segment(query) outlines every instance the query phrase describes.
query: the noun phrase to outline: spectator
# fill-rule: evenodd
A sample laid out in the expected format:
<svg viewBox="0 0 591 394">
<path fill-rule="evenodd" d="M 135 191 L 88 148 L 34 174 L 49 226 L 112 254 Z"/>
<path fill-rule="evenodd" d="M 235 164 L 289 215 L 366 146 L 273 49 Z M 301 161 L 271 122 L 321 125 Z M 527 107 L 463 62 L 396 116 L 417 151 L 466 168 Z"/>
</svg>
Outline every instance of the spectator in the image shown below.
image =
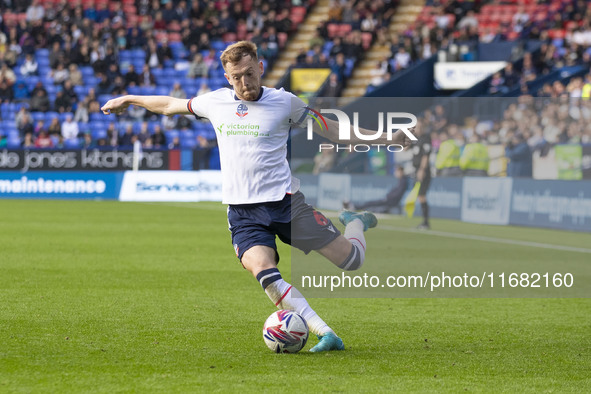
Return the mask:
<svg viewBox="0 0 591 394">
<path fill-rule="evenodd" d="M 145 121 L 141 123 L 139 134 L 138 132 L 137 137 L 138 139 L 143 145 L 147 139 L 151 137 L 150 133 L 148 129 L 148 122 Z"/>
<path fill-rule="evenodd" d="M 78 123 L 73 120 L 71 114 L 68 114 L 62 124 L 62 135 L 66 141 L 70 141 L 74 140 L 78 138 L 79 130 Z"/>
<path fill-rule="evenodd" d="M 151 73 L 150 68 L 146 63 L 143 67 L 142 73 L 139 76 L 140 82 L 140 86 L 155 86 L 156 84 L 155 78 L 153 74 Z"/>
<path fill-rule="evenodd" d="M 35 143 L 34 139 L 33 134 L 32 132 L 29 132 L 25 134 L 24 137 L 22 144 L 21 144 L 23 148 L 33 148 L 35 147 Z"/>
<path fill-rule="evenodd" d="M 25 60 L 23 64 L 21 65 L 20 69 L 21 75 L 25 76 L 36 75 L 37 71 L 38 65 L 34 58 L 32 54 L 29 53 L 25 55 Z"/>
<path fill-rule="evenodd" d="M 71 63 L 68 67 L 69 73 L 69 80 L 72 85 L 76 86 L 80 86 L 84 84 L 83 78 L 79 68 L 78 67 L 75 63 Z"/>
<path fill-rule="evenodd" d="M 189 68 L 187 75 L 190 78 L 200 78 L 198 77 L 206 78 L 208 77 L 209 69 L 208 65 L 204 62 L 202 54 L 198 53 L 194 56 L 192 63 L 190 63 Z"/>
<path fill-rule="evenodd" d="M 160 149 L 161 148 L 165 148 L 166 146 L 166 140 L 165 136 L 162 131 L 162 129 L 160 125 L 156 125 L 154 129 L 154 133 L 152 136 L 152 140 L 154 148 Z"/>
<path fill-rule="evenodd" d="M 93 140 L 92 135 L 91 133 L 87 132 L 88 133 L 84 133 L 81 148 L 86 150 L 93 149 L 97 148 L 98 146 L 97 142 Z"/>
<path fill-rule="evenodd" d="M 495 95 L 496 94 L 500 93 L 504 93 L 508 90 L 505 85 L 505 81 L 502 76 L 500 72 L 495 72 L 492 77 L 490 83 L 489 90 L 489 94 Z"/>
<path fill-rule="evenodd" d="M 328 172 L 332 170 L 336 162 L 336 152 L 333 150 L 324 150 L 314 156 L 314 166 L 312 171 L 315 176 L 323 172 Z"/>
<path fill-rule="evenodd" d="M 46 130 L 41 130 L 38 135 L 33 145 L 37 148 L 51 148 L 53 147 L 53 143 Z"/>
<path fill-rule="evenodd" d="M 14 91 L 13 100 L 16 102 L 21 102 L 25 101 L 26 102 L 30 99 L 30 95 L 29 90 L 27 86 L 24 82 L 24 81 L 19 80 L 13 87 L 13 93 Z"/>
<path fill-rule="evenodd" d="M 130 148 L 133 147 L 134 140 L 135 135 L 133 133 L 133 129 L 131 124 L 128 124 L 125 129 L 125 130 L 124 134 L 120 138 L 118 143 L 120 147 Z"/>
<path fill-rule="evenodd" d="M 42 21 L 45 15 L 45 10 L 40 0 L 33 0 L 30 6 L 27 8 L 26 13 L 26 21 L 30 23 L 38 21 Z"/>
<path fill-rule="evenodd" d="M 396 70 L 400 70 L 405 69 L 410 65 L 411 59 L 411 55 L 406 51 L 405 47 L 400 47 L 394 57 L 395 59 L 395 65 Z"/>
<path fill-rule="evenodd" d="M 179 82 L 175 82 L 172 89 L 169 93 L 169 97 L 170 96 L 177 98 L 182 99 L 188 98 L 186 93 L 182 88 L 180 83 Z"/>
<path fill-rule="evenodd" d="M 46 130 L 45 121 L 43 120 L 38 120 L 34 128 L 34 135 L 37 136 L 41 133 L 39 132 Z"/>
<path fill-rule="evenodd" d="M 111 122 L 107 128 L 107 139 L 105 142 L 106 145 L 113 147 L 117 147 L 118 145 L 119 134 L 116 128 L 115 122 Z"/>
<path fill-rule="evenodd" d="M 56 92 L 56 97 L 54 101 L 54 107 L 55 111 L 62 113 L 65 112 L 71 112 L 72 110 L 72 103 L 69 96 L 68 96 L 64 93 L 63 89 L 61 89 Z"/>
<path fill-rule="evenodd" d="M 202 95 L 211 91 L 211 90 L 207 84 L 206 82 L 202 82 L 199 89 L 196 94 L 198 96 Z"/>
<path fill-rule="evenodd" d="M 506 143 L 505 152 L 506 156 L 509 161 L 507 167 L 507 176 L 512 177 L 532 177 L 532 156 L 530 148 L 524 138 L 523 134 L 516 134 L 507 145 Z"/>
<path fill-rule="evenodd" d="M 5 80 L 0 80 L 0 102 L 3 103 L 8 103 L 13 101 L 14 97 L 14 91 L 12 87 L 8 85 L 7 81 Z"/>
<path fill-rule="evenodd" d="M 479 24 L 474 12 L 474 11 L 471 10 L 467 12 L 467 13 L 459 22 L 456 27 L 461 30 L 461 29 L 474 28 L 478 28 Z"/>
<path fill-rule="evenodd" d="M 76 111 L 74 117 L 74 122 L 87 123 L 89 119 L 88 104 L 89 106 L 89 98 L 85 97 L 79 104 L 76 109 Z"/>
<path fill-rule="evenodd" d="M 125 75 L 125 85 L 126 87 L 133 86 L 138 86 L 140 83 L 140 78 L 139 74 L 135 71 L 135 68 L 133 64 L 128 65 L 128 71 Z"/>
<path fill-rule="evenodd" d="M 50 110 L 50 103 L 48 95 L 46 89 L 37 90 L 35 94 L 30 101 L 30 105 L 31 111 L 46 112 Z"/>
<path fill-rule="evenodd" d="M 16 81 L 16 76 L 13 70 L 9 68 L 7 64 L 6 63 L 2 63 L 2 65 L 0 69 L 0 81 L 5 81 L 7 84 L 7 86 L 12 87 Z"/>
<path fill-rule="evenodd" d="M 53 119 L 52 117 L 50 124 L 47 129 L 49 136 L 57 136 L 61 135 L 61 125 L 58 118 L 54 117 Z"/>
</svg>

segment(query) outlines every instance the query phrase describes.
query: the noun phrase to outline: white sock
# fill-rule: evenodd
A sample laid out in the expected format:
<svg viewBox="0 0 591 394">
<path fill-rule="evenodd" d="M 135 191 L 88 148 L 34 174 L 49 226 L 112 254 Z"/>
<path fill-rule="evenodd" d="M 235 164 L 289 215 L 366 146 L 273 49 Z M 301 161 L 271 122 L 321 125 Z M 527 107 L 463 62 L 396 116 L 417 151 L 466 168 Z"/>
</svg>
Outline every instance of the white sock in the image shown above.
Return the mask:
<svg viewBox="0 0 591 394">
<path fill-rule="evenodd" d="M 310 306 L 301 293 L 294 287 L 282 279 L 281 275 L 276 268 L 272 268 L 263 271 L 257 275 L 257 279 L 273 303 L 280 309 L 292 310 L 300 314 L 306 321 L 311 332 L 317 335 L 323 335 L 329 332 L 334 332 L 316 313 Z"/>
<path fill-rule="evenodd" d="M 359 219 L 355 219 L 347 224 L 344 235 L 345 238 L 350 241 L 353 247 L 350 254 L 339 267 L 345 270 L 358 270 L 363 264 L 365 256 L 366 242 L 364 236 L 364 223 Z"/>
</svg>

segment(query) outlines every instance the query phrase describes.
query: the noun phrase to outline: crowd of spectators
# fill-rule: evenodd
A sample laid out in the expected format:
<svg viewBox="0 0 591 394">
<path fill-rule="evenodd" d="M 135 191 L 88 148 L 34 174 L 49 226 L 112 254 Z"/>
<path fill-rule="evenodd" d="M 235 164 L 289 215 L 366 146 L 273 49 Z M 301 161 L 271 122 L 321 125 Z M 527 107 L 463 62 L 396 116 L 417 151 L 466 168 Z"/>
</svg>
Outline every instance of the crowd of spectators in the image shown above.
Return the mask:
<svg viewBox="0 0 591 394">
<path fill-rule="evenodd" d="M 128 0 L 120 1 L 98 0 L 2 0 L 0 4 L 0 101 L 2 121 L 14 122 L 17 111 L 24 108 L 34 114 L 41 112 L 54 114 L 43 123 L 56 121 L 63 125 L 68 113 L 81 130 L 90 130 L 89 124 L 100 118 L 100 105 L 106 97 L 142 91 L 185 97 L 204 93 L 225 83 L 219 61 L 219 54 L 225 42 L 248 38 L 258 44 L 261 58 L 270 67 L 287 37 L 303 19 L 307 6 L 306 1 L 296 0 L 291 1 L 233 0 L 214 2 L 199 0 Z M 24 146 L 60 146 L 70 138 L 50 131 L 41 126 L 30 133 L 23 133 L 19 127 L 18 137 Z M 139 110 L 132 110 L 115 125 L 122 135 L 128 121 L 158 123 L 182 133 L 184 122 L 181 117 L 166 121 Z M 81 134 L 77 137 L 80 145 L 113 145 L 118 138 L 94 138 L 104 133 L 87 135 Z M 196 79 L 197 83 L 186 90 L 177 85 L 172 88 L 171 76 L 181 81 Z M 202 146 L 201 134 L 193 137 L 193 146 Z M 153 141 L 148 138 L 140 138 L 147 148 Z M 1 133 L 0 144 L 6 144 L 6 133 Z M 103 119 L 105 126 L 111 120 Z M 156 133 L 152 126 L 149 132 Z"/>
</svg>

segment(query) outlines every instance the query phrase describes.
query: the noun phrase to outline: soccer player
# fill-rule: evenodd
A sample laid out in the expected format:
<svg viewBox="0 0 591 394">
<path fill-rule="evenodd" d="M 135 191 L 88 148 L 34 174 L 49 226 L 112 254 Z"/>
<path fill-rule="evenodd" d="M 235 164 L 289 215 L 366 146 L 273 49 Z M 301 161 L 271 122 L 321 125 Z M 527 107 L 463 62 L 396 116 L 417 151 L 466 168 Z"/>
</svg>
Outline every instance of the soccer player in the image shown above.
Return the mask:
<svg viewBox="0 0 591 394">
<path fill-rule="evenodd" d="M 294 310 L 303 316 L 312 332 L 318 336 L 320 342 L 310 350 L 314 352 L 344 349 L 343 342 L 309 305 L 298 290 L 283 280 L 277 266 L 279 258 L 276 248 L 275 237 L 306 252 L 316 251 L 344 270 L 357 270 L 363 264 L 366 246 L 364 231 L 377 225 L 377 218 L 369 212 L 358 213 L 343 211 L 338 219 L 346 226 L 344 236 L 326 217 L 306 203 L 303 194 L 298 191 L 299 183 L 291 174 L 286 157 L 289 128 L 305 125 L 309 110 L 305 103 L 289 92 L 261 86 L 263 63 L 258 60 L 256 44 L 246 41 L 240 41 L 226 48 L 221 56 L 226 78 L 233 89 L 223 88 L 188 100 L 164 96 L 123 96 L 108 101 L 101 109 L 106 114 L 120 114 L 130 105 L 140 106 L 151 112 L 167 115 L 190 114 L 208 118 L 216 130 L 221 161 L 223 203 L 228 205 L 228 221 L 236 254 L 242 264 L 258 281 L 272 302 L 280 309 Z M 322 135 L 338 142 L 338 122 L 327 120 L 328 129 Z M 411 142 L 402 131 L 396 131 L 391 142 L 386 140 L 377 142 L 396 143 L 406 146 Z M 365 129 L 364 134 L 373 133 Z"/>
<path fill-rule="evenodd" d="M 404 173 L 404 168 L 401 166 L 396 166 L 395 175 L 398 180 L 398 184 L 389 190 L 389 191 L 383 199 L 368 201 L 361 204 L 353 204 L 349 202 L 344 202 L 342 206 L 346 209 L 363 210 L 370 209 L 376 212 L 388 213 L 391 209 L 396 208 L 400 213 L 402 211 L 400 204 L 402 198 L 407 189 L 408 184 L 408 180 Z"/>
</svg>

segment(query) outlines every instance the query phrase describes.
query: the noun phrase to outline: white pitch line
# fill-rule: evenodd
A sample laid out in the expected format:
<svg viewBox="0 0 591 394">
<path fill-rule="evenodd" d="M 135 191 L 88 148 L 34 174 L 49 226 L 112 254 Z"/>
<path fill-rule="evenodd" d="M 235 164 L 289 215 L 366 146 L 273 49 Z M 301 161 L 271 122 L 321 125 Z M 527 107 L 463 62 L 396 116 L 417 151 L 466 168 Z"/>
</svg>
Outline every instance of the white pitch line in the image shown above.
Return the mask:
<svg viewBox="0 0 591 394">
<path fill-rule="evenodd" d="M 496 243 L 513 245 L 548 249 L 591 254 L 591 249 L 558 245 L 527 241 L 512 240 L 500 238 L 474 235 L 447 232 L 431 230 L 421 230 L 409 228 L 383 225 L 378 227 L 378 228 L 386 230 L 420 234 L 451 238 L 473 240 Z"/>
</svg>

